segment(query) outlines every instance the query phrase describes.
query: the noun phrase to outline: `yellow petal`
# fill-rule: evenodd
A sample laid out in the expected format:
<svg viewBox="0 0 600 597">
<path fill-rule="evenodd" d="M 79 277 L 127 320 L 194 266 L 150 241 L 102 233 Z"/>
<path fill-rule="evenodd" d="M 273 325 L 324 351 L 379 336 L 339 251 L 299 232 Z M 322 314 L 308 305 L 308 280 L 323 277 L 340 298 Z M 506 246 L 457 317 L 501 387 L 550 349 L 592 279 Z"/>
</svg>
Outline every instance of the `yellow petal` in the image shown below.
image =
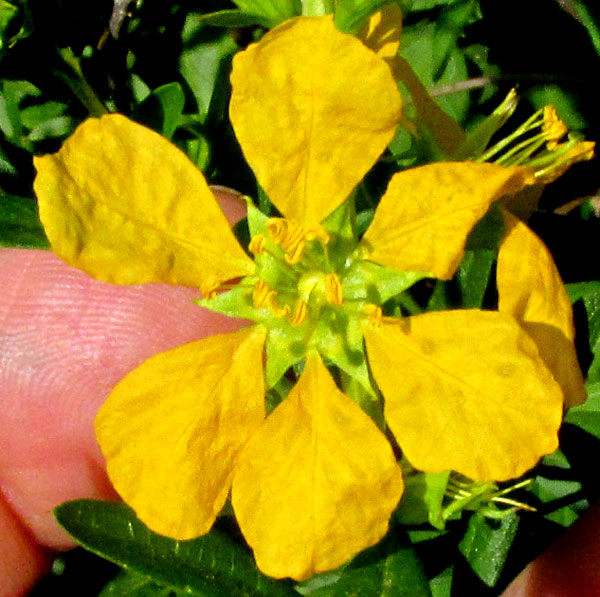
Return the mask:
<svg viewBox="0 0 600 597">
<path fill-rule="evenodd" d="M 134 509 L 138 517 L 153 531 L 177 539 L 190 539 L 208 532 L 228 496 L 235 459 L 246 439 L 262 424 L 265 415 L 262 364 L 265 331 L 258 326 L 233 333 L 209 337 L 154 356 L 124 378 L 115 388 L 98 413 L 95 424 L 96 435 L 106 459 L 109 477 L 124 501 Z"/>
<path fill-rule="evenodd" d="M 401 473 L 388 442 L 368 416 L 349 398 L 339 390 L 317 354 L 308 355 L 305 371 L 290 394 L 270 415 L 263 426 L 246 445 L 239 457 L 232 488 L 232 502 L 243 534 L 253 549 L 258 567 L 269 576 L 303 579 L 316 573 L 338 567 L 360 551 L 376 543 L 387 531 L 389 518 L 401 495 L 403 488 Z"/>
<path fill-rule="evenodd" d="M 407 459 L 417 468 L 427 472 L 456 471 L 476 480 L 504 480 L 517 477 L 535 465 L 539 458 L 555 450 L 558 444 L 557 433 L 562 418 L 562 401 L 560 389 L 544 364 L 534 343 L 513 318 L 501 313 L 475 310 L 429 312 L 406 320 L 385 321 L 380 327 L 366 326 L 365 336 L 369 361 L 375 378 L 385 398 L 385 417 Z"/>
<path fill-rule="evenodd" d="M 183 153 L 158 134 L 116 113 L 84 122 L 58 153 L 34 159 L 38 173 L 35 183 L 40 209 L 40 216 L 54 251 L 67 262 L 104 281 L 126 284 L 153 282 L 199 286 L 206 291 L 220 282 L 253 272 L 254 265 L 238 244 L 225 217 L 200 172 Z"/>
<path fill-rule="evenodd" d="M 399 5 L 395 3 L 391 3 L 385 5 L 371 15 L 363 27 L 357 32 L 356 36 L 363 41 L 363 43 L 380 57 L 386 61 L 391 59 L 396 56 L 399 48 L 402 28 L 402 11 Z"/>
<path fill-rule="evenodd" d="M 509 168 L 487 163 L 461 162 L 457 163 L 436 163 L 398 173 L 391 180 L 387 190 L 376 211 L 373 221 L 363 237 L 362 246 L 367 259 L 399 271 L 418 271 L 428 273 L 438 278 L 447 279 L 451 277 L 463 256 L 465 243 L 469 233 L 478 220 L 486 213 L 491 203 L 507 193 L 513 193 L 524 187 L 530 177 L 527 171 L 519 168 Z"/>
<path fill-rule="evenodd" d="M 235 56 L 233 63 L 230 115 L 236 134 L 247 160 L 270 199 L 284 215 L 306 227 L 316 226 L 345 199 L 374 163 L 392 138 L 400 118 L 401 98 L 388 66 L 353 36 L 339 32 L 334 26 L 331 16 L 319 17 L 300 17 L 287 21 L 265 35 L 261 41 Z"/>
<path fill-rule="evenodd" d="M 515 317 L 536 343 L 542 357 L 561 387 L 568 407 L 584 403 L 586 395 L 583 377 L 579 366 L 573 340 L 575 335 L 571 303 L 551 255 L 541 240 L 523 223 L 504 210 L 504 217 L 508 232 L 502 243 L 499 253 L 497 271 L 497 284 L 499 296 L 499 310 Z"/>
</svg>

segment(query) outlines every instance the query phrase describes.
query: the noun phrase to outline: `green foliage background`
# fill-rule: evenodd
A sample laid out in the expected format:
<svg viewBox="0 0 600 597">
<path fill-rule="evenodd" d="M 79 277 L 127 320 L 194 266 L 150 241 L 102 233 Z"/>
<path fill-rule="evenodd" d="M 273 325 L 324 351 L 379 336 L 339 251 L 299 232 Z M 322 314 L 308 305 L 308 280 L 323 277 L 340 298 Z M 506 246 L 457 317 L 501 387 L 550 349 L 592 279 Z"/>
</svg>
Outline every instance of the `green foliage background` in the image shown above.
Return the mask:
<svg viewBox="0 0 600 597">
<path fill-rule="evenodd" d="M 600 500 L 600 476 L 590 465 L 600 454 L 600 267 L 598 258 L 600 182 L 597 158 L 572 169 L 548 189 L 530 223 L 550 247 L 575 305 L 580 360 L 588 378 L 589 402 L 570 411 L 561 436 L 561 451 L 545 459 L 535 472 L 536 480 L 526 499 L 537 507 L 538 514 L 509 517 L 496 524 L 478 515 L 458 521 L 443 532 L 415 528 L 407 532 L 396 525 L 383 543 L 356 558 L 346 569 L 298 585 L 271 581 L 256 571 L 238 533 L 222 521 L 212 534 L 188 545 L 187 563 L 201 575 L 194 581 L 164 565 L 172 555 L 173 545 L 148 532 L 143 553 L 138 545 L 128 545 L 119 525 L 136 524 L 127 508 L 82 501 L 59 508 L 57 518 L 94 553 L 107 555 L 130 571 L 117 573 L 118 568 L 80 549 L 60 556 L 46 579 L 30 594 L 35 597 L 59 594 L 114 595 L 255 595 L 401 595 L 386 592 L 384 578 L 411 588 L 410 595 L 499 594 L 514 575 L 577 518 L 583 507 Z M 107 111 L 120 111 L 158 131 L 182 148 L 214 184 L 230 186 L 255 197 L 260 196 L 253 176 L 243 160 L 228 119 L 229 69 L 233 53 L 261 36 L 265 29 L 311 4 L 307 1 L 228 0 L 128 1 L 95 0 L 0 0 L 0 241 L 3 246 L 49 248 L 35 210 L 32 156 L 54 151 L 83 119 Z M 552 103 L 570 128 L 600 141 L 600 114 L 592 83 L 600 76 L 600 5 L 593 0 L 402 0 L 404 25 L 401 51 L 443 109 L 469 130 L 494 109 L 515 84 L 523 100 L 514 119 L 518 123 L 544 104 Z M 462 303 L 482 303 L 485 287 L 477 287 L 477 279 L 487 279 L 493 263 L 474 251 L 463 263 L 455 279 L 435 296 L 444 308 L 458 292 Z M 393 142 L 394 168 L 421 163 L 423 149 L 406 137 Z M 335 1 L 348 29 L 381 2 L 362 0 Z M 370 189 L 383 187 L 391 165 L 383 163 L 377 166 L 367 182 Z M 224 568 L 218 554 L 226 552 L 229 564 Z M 120 537 L 122 550 L 109 543 Z"/>
</svg>

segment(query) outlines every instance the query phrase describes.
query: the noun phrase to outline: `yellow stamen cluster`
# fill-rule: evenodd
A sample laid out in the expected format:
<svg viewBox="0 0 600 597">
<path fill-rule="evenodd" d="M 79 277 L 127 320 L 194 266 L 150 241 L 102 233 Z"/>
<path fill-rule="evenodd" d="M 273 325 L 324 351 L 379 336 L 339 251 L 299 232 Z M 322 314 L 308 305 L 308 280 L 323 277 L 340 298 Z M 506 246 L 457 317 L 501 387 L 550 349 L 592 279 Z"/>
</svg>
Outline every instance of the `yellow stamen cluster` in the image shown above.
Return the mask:
<svg viewBox="0 0 600 597">
<path fill-rule="evenodd" d="M 305 321 L 312 308 L 319 309 L 326 304 L 341 306 L 343 302 L 342 286 L 338 274 L 326 270 L 331 269 L 327 256 L 326 246 L 330 238 L 328 233 L 320 226 L 307 230 L 302 228 L 297 222 L 283 218 L 272 218 L 267 221 L 266 228 L 268 234 L 257 234 L 250 241 L 249 250 L 258 257 L 263 257 L 256 262 L 264 265 L 252 292 L 253 306 L 258 309 L 265 307 L 276 317 L 287 317 L 293 326 L 299 326 Z M 318 241 L 318 245 L 310 246 L 311 241 Z"/>
<path fill-rule="evenodd" d="M 504 166 L 523 166 L 531 168 L 536 181 L 543 184 L 551 182 L 560 176 L 572 165 L 577 162 L 591 159 L 594 155 L 594 143 L 577 140 L 575 135 L 570 135 L 566 141 L 561 141 L 569 131 L 566 124 L 561 120 L 553 106 L 548 105 L 539 110 L 511 134 L 494 145 L 481 156 L 478 161 L 491 161 Z"/>
<path fill-rule="evenodd" d="M 302 228 L 296 221 L 283 218 L 270 218 L 267 223 L 267 228 L 271 237 L 275 243 L 280 245 L 284 251 L 286 261 L 290 264 L 296 264 L 301 260 L 305 250 L 306 242 L 318 239 L 325 246 L 329 240 L 329 236 L 325 230 L 320 226 L 307 230 Z"/>
</svg>

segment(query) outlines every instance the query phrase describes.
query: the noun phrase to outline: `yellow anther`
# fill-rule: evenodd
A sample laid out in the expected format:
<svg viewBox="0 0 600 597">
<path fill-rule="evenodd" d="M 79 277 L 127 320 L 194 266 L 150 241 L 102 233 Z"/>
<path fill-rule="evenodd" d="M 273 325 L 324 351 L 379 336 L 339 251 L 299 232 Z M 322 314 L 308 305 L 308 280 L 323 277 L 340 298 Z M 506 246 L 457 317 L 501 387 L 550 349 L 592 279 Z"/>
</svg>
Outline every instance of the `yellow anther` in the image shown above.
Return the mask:
<svg viewBox="0 0 600 597">
<path fill-rule="evenodd" d="M 546 140 L 548 150 L 554 150 L 557 146 L 559 141 L 565 136 L 568 131 L 568 128 L 558 115 L 554 107 L 550 105 L 543 107 L 543 116 L 542 131 Z"/>
<path fill-rule="evenodd" d="M 375 326 L 380 327 L 382 322 L 383 317 L 381 307 L 374 304 L 369 303 L 364 306 L 363 311 L 366 316 L 370 324 Z"/>
<path fill-rule="evenodd" d="M 333 304 L 337 306 L 341 306 L 343 302 L 342 287 L 338 274 L 330 273 L 325 276 L 326 299 L 328 303 Z"/>
<path fill-rule="evenodd" d="M 545 184 L 552 182 L 558 178 L 575 163 L 592 159 L 595 155 L 594 151 L 595 143 L 588 141 L 581 141 L 574 144 L 574 146 L 563 153 L 558 155 L 556 161 L 546 167 L 535 172 L 536 182 L 541 182 Z M 555 151 L 559 151 L 564 146 L 569 144 L 565 143 L 558 146 Z"/>
<path fill-rule="evenodd" d="M 277 296 L 275 291 L 271 290 L 267 295 L 266 300 L 266 305 L 272 314 L 277 317 L 283 317 L 289 314 L 290 308 L 286 305 L 283 307 L 280 306 L 277 300 Z"/>
<path fill-rule="evenodd" d="M 297 264 L 301 260 L 304 253 L 305 247 L 305 242 L 301 239 L 293 248 L 291 252 L 286 253 L 285 258 L 286 262 L 292 265 Z"/>
<path fill-rule="evenodd" d="M 248 248 L 251 253 L 255 255 L 263 253 L 264 249 L 265 239 L 262 234 L 258 234 L 251 238 Z"/>
<path fill-rule="evenodd" d="M 308 309 L 307 302 L 299 300 L 296 304 L 290 318 L 290 322 L 292 326 L 296 327 L 302 324 L 306 317 Z"/>
<path fill-rule="evenodd" d="M 252 299 L 254 308 L 260 308 L 264 306 L 267 300 L 269 293 L 273 291 L 270 288 L 263 280 L 259 279 L 256 283 L 253 290 L 252 295 Z"/>
</svg>

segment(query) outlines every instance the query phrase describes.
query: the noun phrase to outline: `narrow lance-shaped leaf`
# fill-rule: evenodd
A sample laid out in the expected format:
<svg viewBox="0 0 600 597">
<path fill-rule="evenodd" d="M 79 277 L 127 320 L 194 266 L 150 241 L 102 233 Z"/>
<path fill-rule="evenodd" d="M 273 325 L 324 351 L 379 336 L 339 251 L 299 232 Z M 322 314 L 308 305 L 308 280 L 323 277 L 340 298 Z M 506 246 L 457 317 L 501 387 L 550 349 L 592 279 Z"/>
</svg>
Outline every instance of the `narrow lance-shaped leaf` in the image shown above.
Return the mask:
<svg viewBox="0 0 600 597">
<path fill-rule="evenodd" d="M 292 597 L 297 594 L 288 584 L 267 578 L 258 571 L 250 552 L 219 530 L 214 530 L 209 534 L 193 541 L 176 541 L 153 533 L 138 520 L 131 509 L 125 505 L 93 500 L 77 500 L 64 503 L 54 510 L 58 522 L 85 548 L 120 565 L 143 578 L 151 579 L 159 584 L 187 595 L 223 595 L 229 597 Z"/>
</svg>

